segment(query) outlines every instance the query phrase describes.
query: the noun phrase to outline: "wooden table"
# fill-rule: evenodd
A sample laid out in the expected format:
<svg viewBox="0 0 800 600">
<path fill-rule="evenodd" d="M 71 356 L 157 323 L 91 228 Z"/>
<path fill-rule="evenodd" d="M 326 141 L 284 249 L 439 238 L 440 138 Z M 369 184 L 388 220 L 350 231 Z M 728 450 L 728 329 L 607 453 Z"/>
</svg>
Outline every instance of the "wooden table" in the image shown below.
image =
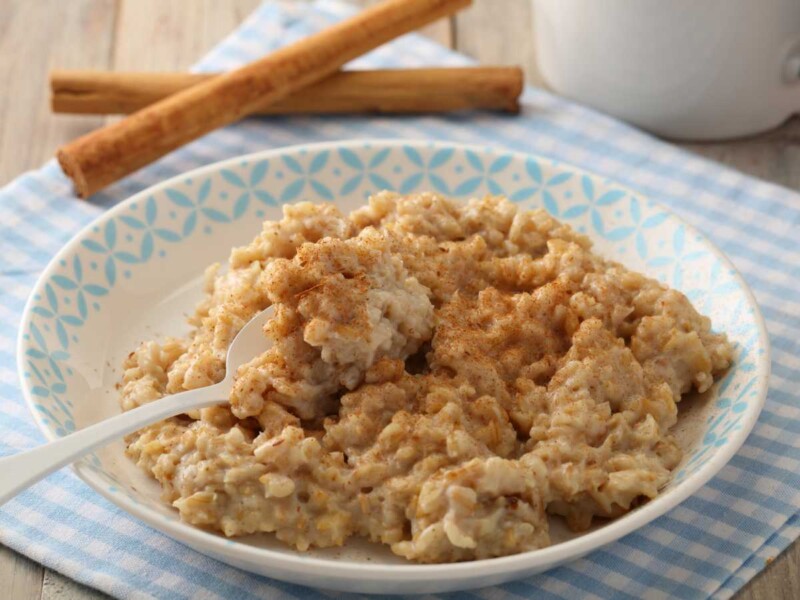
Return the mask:
<svg viewBox="0 0 800 600">
<path fill-rule="evenodd" d="M 95 68 L 125 70 L 184 70 L 246 17 L 258 5 L 259 0 L 75 0 L 0 0 L 0 89 L 0 181 L 0 185 L 49 159 L 58 145 L 102 124 L 104 118 L 51 115 L 47 105 L 46 72 L 52 68 Z M 474 7 L 454 19 L 429 26 L 424 33 L 485 63 L 524 65 L 529 82 L 541 83 L 536 71 L 531 34 L 532 13 L 529 0 L 502 0 L 502 17 L 498 17 L 498 0 L 474 0 Z M 688 149 L 758 177 L 796 189 L 800 187 L 800 121 L 792 121 L 772 132 L 746 140 L 721 144 L 684 145 Z M 0 583 L 3 597 L 15 600 L 51 599 L 70 600 L 106 597 L 100 593 L 80 585 L 0 545 Z M 800 544 L 795 543 L 740 592 L 737 600 L 793 598 L 800 596 Z"/>
</svg>

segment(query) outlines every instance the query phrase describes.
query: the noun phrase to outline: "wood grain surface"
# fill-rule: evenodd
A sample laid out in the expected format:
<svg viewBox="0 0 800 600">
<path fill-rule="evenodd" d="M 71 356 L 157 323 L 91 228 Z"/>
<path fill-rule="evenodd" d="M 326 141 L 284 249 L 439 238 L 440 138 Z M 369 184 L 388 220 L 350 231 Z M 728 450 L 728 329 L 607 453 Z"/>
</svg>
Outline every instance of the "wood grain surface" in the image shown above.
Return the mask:
<svg viewBox="0 0 800 600">
<path fill-rule="evenodd" d="M 122 70 L 180 70 L 188 67 L 241 22 L 259 4 L 259 0 L 78 0 L 0 0 L 0 90 L 0 149 L 0 185 L 52 158 L 55 147 L 104 123 L 102 118 L 50 114 L 47 102 L 47 71 L 52 68 L 96 68 Z M 473 8 L 453 19 L 426 27 L 424 34 L 488 64 L 522 64 L 530 83 L 541 84 L 535 64 L 530 0 L 474 0 Z M 800 120 L 794 120 L 771 132 L 736 142 L 683 145 L 687 149 L 760 178 L 800 190 Z M 0 596 L 14 600 L 92 600 L 106 596 L 66 578 L 0 545 Z M 800 597 L 800 544 L 795 543 L 738 593 L 737 600 L 788 600 Z M 372 0 L 360 0 L 357 4 L 368 5 Z"/>
</svg>

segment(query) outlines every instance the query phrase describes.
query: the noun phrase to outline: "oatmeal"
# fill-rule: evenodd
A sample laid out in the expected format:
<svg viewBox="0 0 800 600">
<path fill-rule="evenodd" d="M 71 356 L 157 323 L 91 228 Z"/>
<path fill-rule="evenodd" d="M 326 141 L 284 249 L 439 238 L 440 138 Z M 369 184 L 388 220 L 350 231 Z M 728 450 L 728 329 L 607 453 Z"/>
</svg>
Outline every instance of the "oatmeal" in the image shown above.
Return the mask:
<svg viewBox="0 0 800 600">
<path fill-rule="evenodd" d="M 595 518 L 616 518 L 659 492 L 682 457 L 671 431 L 683 393 L 707 390 L 732 361 L 732 346 L 680 293 L 593 253 L 589 240 L 541 211 L 524 211 L 499 196 L 459 203 L 428 192 L 407 196 L 384 192 L 371 197 L 369 205 L 344 216 L 332 205 L 303 203 L 284 207 L 284 219 L 267 223 L 249 246 L 233 249 L 227 270 L 212 265 L 206 276 L 206 297 L 191 319 L 188 338 L 144 343 L 126 359 L 120 403 L 127 410 L 175 392 L 209 385 L 224 378 L 226 350 L 236 334 L 260 309 L 275 307 L 266 329 L 272 348 L 240 368 L 228 403 L 166 420 L 131 435 L 127 454 L 161 484 L 163 496 L 188 523 L 234 536 L 268 531 L 298 550 L 341 545 L 355 535 L 389 546 L 394 553 L 418 562 L 450 562 L 503 556 L 549 545 L 548 518 L 564 518 L 573 530 L 586 529 Z"/>
</svg>

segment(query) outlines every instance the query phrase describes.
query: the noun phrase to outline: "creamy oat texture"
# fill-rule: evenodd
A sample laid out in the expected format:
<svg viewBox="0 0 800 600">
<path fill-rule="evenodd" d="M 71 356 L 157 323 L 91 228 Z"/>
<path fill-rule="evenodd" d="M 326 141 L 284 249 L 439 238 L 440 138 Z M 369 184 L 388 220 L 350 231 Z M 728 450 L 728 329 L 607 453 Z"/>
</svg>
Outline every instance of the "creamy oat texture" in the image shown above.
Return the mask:
<svg viewBox="0 0 800 600">
<path fill-rule="evenodd" d="M 128 455 L 161 484 L 164 497 L 187 522 L 234 536 L 268 531 L 299 550 L 340 545 L 353 535 L 389 545 L 393 552 L 418 562 L 448 562 L 508 555 L 549 545 L 548 515 L 561 515 L 574 530 L 586 529 L 595 517 L 614 518 L 659 493 L 682 455 L 669 429 L 677 422 L 677 404 L 689 390 L 705 391 L 733 359 L 726 336 L 712 332 L 709 319 L 698 314 L 684 295 L 592 253 L 588 239 L 540 211 L 524 211 L 499 196 L 459 203 L 427 192 L 403 197 L 385 191 L 370 198 L 369 205 L 345 217 L 333 205 L 298 204 L 284 207 L 284 219 L 265 223 L 262 233 L 247 246 L 233 250 L 227 270 L 209 268 L 205 298 L 190 321 L 193 330 L 186 339 L 144 343 L 126 359 L 121 402 L 125 410 L 176 392 L 208 385 L 223 379 L 226 349 L 239 329 L 257 312 L 273 304 L 276 312 L 265 330 L 274 346 L 240 369 L 229 403 L 160 422 L 129 437 Z"/>
</svg>

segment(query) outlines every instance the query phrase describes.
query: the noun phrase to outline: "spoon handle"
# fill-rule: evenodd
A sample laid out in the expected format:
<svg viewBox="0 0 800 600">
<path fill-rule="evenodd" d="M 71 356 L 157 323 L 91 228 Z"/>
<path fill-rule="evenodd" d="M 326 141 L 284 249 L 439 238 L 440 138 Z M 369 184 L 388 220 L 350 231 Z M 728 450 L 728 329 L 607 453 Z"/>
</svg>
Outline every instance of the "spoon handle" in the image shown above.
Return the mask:
<svg viewBox="0 0 800 600">
<path fill-rule="evenodd" d="M 0 459 L 0 506 L 21 491 L 47 475 L 99 447 L 145 426 L 184 412 L 224 402 L 230 390 L 230 383 L 226 381 L 215 385 L 188 391 L 169 396 L 115 416 L 33 449 Z"/>
</svg>

